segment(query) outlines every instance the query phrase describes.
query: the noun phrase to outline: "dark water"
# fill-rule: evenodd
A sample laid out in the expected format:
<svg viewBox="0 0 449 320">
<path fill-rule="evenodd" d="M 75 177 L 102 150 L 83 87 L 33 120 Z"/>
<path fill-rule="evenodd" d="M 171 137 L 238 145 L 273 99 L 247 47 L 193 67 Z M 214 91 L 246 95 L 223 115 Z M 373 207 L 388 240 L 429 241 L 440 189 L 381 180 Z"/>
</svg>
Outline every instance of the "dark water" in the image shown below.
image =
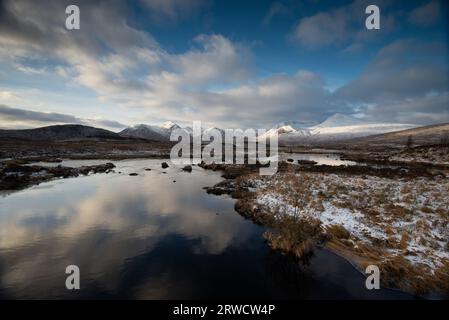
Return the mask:
<svg viewBox="0 0 449 320">
<path fill-rule="evenodd" d="M 220 182 L 220 174 L 194 167 L 192 174 L 173 167 L 163 170 L 159 160 L 116 161 L 117 170 L 123 174 L 104 174 L 49 182 L 20 192 L 0 196 L 0 299 L 43 298 L 62 298 L 67 299 L 90 298 L 170 299 L 229 298 L 342 299 L 411 298 L 405 294 L 389 290 L 369 291 L 365 288 L 365 278 L 346 261 L 327 251 L 318 249 L 307 267 L 271 251 L 262 239 L 263 228 L 244 219 L 233 210 L 234 199 L 207 195 L 202 188 Z M 81 291 L 70 291 L 65 288 L 65 267 L 73 264 L 79 266 L 81 273 Z M 127 175 L 132 172 L 140 173 L 136 178 Z M 82 161 L 76 164 L 87 164 L 93 161 Z M 143 169 L 152 167 L 152 172 Z"/>
</svg>

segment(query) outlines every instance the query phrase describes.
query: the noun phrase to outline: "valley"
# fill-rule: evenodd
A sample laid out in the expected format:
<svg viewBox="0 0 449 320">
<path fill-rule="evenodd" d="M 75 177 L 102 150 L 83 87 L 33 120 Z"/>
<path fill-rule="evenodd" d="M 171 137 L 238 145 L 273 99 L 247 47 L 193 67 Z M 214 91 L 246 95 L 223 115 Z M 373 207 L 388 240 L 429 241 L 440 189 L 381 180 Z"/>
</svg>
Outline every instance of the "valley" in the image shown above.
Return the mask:
<svg viewBox="0 0 449 320">
<path fill-rule="evenodd" d="M 321 249 L 329 250 L 351 263 L 357 271 L 363 273 L 366 266 L 374 264 L 380 267 L 382 288 L 398 289 L 421 297 L 445 297 L 449 291 L 449 249 L 448 245 L 449 197 L 449 147 L 445 142 L 449 125 L 442 125 L 409 129 L 355 138 L 302 143 L 280 143 L 278 172 L 271 176 L 259 176 L 258 171 L 260 165 L 205 163 L 198 160 L 188 172 L 170 162 L 165 167 L 160 164 L 163 159 L 168 159 L 174 143 L 166 140 L 172 130 L 181 126 L 168 122 L 166 127 L 150 130 L 146 127 L 138 127 L 138 137 L 127 130 L 127 135 L 77 126 L 64 126 L 0 133 L 0 186 L 4 197 L 59 181 L 104 176 L 125 178 L 132 183 L 155 173 L 166 175 L 173 185 L 179 184 L 179 174 L 195 173 L 199 170 L 212 171 L 222 177 L 210 184 L 201 186 L 208 197 L 233 198 L 235 211 L 263 228 L 260 239 L 274 251 L 302 265 Z M 137 161 L 142 168 L 124 165 L 129 161 Z M 278 135 L 288 134 L 283 125 Z M 149 133 L 154 140 L 143 138 Z M 413 144 L 408 146 L 403 143 L 412 140 Z M 153 164 L 144 168 L 147 161 Z M 186 180 L 183 185 L 189 187 Z"/>
</svg>

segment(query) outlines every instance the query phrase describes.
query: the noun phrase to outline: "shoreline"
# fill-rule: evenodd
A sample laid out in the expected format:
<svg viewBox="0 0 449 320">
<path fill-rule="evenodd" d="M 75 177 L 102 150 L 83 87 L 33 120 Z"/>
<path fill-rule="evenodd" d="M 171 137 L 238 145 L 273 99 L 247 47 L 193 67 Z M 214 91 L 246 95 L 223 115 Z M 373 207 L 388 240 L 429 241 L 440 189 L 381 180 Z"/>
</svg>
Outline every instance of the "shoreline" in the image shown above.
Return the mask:
<svg viewBox="0 0 449 320">
<path fill-rule="evenodd" d="M 279 215 L 277 206 L 270 206 L 272 199 L 268 198 L 266 203 L 260 201 L 259 189 L 263 189 L 263 182 L 251 173 L 243 172 L 241 176 L 229 175 L 230 168 L 221 167 L 217 166 L 202 166 L 208 169 L 216 170 L 220 169 L 224 171 L 225 180 L 212 187 L 206 188 L 207 193 L 218 195 L 226 194 L 236 199 L 235 209 L 241 215 L 274 231 L 274 235 L 269 236 L 267 240 L 273 248 L 287 254 L 294 254 L 300 259 L 302 254 L 307 255 L 305 248 L 305 241 L 309 239 L 316 245 L 325 247 L 348 261 L 359 271 L 364 274 L 365 267 L 370 264 L 380 265 L 382 272 L 388 276 L 381 278 L 382 287 L 405 292 L 424 297 L 445 297 L 449 295 L 449 261 L 447 257 L 449 250 L 440 248 L 444 253 L 440 267 L 431 267 L 420 263 L 412 263 L 407 259 L 412 257 L 409 248 L 401 249 L 403 239 L 396 240 L 393 235 L 384 240 L 380 241 L 381 237 L 377 238 L 371 236 L 364 240 L 357 238 L 361 235 L 354 235 L 344 228 L 334 228 L 342 226 L 336 219 L 335 223 L 323 220 L 326 224 L 322 231 L 303 236 L 302 243 L 298 243 L 297 239 L 291 240 L 291 231 L 281 225 L 280 229 L 277 215 Z M 326 168 L 326 173 L 317 173 L 315 168 L 308 172 L 307 168 L 296 169 L 296 174 L 314 175 L 321 176 L 329 175 L 330 168 Z M 310 224 L 309 218 L 316 218 L 320 214 L 309 217 L 305 215 L 295 221 L 289 218 L 288 222 Z M 414 177 L 415 171 L 403 180 L 409 179 L 413 184 L 414 179 L 423 179 L 424 184 L 429 179 L 422 177 Z M 434 257 L 424 255 L 423 262 L 440 261 Z M 281 175 L 290 170 L 292 165 L 284 165 Z M 438 223 L 448 219 L 445 215 Z M 281 207 L 289 204 L 280 201 Z M 377 225 L 373 223 L 372 228 L 376 229 Z M 281 184 L 283 178 L 277 178 Z M 389 179 L 384 177 L 375 179 Z M 334 171 L 339 171 L 337 166 Z M 344 175 L 350 176 L 349 172 Z M 365 177 L 361 174 L 356 176 Z M 282 215 L 281 220 L 286 218 Z M 290 212 L 291 217 L 295 215 Z"/>
<path fill-rule="evenodd" d="M 368 252 L 358 252 L 348 245 L 349 238 L 345 229 L 326 232 L 326 229 L 319 231 L 315 228 L 312 235 L 306 235 L 311 230 L 293 229 L 299 233 L 305 233 L 300 243 L 288 244 L 282 243 L 283 235 L 276 229 L 279 225 L 270 208 L 263 208 L 263 204 L 257 202 L 256 194 L 261 185 L 253 184 L 258 180 L 253 173 L 258 172 L 260 165 L 253 165 L 199 164 L 203 169 L 223 172 L 223 180 L 211 187 L 204 187 L 207 193 L 217 195 L 226 194 L 237 200 L 235 204 L 235 210 L 241 215 L 257 224 L 265 226 L 270 231 L 264 235 L 265 239 L 273 249 L 288 254 L 292 254 L 300 258 L 306 257 L 309 251 L 313 250 L 310 243 L 324 248 L 338 255 L 347 261 L 357 270 L 364 274 L 365 265 L 380 261 L 375 256 L 371 258 L 370 249 L 375 253 L 375 248 L 369 248 Z M 56 167 L 35 166 L 26 165 L 37 161 L 58 163 L 64 160 L 91 160 L 166 159 L 163 155 L 144 155 L 140 154 L 124 155 L 98 154 L 96 155 L 70 155 L 62 159 L 48 156 L 26 157 L 19 159 L 0 162 L 0 168 L 4 174 L 4 164 L 9 163 L 13 169 L 25 170 L 25 184 L 19 183 L 19 187 L 10 191 L 16 191 L 58 178 L 75 177 L 92 173 L 106 173 L 113 172 L 114 165 L 110 163 L 94 166 L 87 166 L 76 168 L 56 166 Z M 280 162 L 278 175 L 294 172 L 295 174 L 318 175 L 343 175 L 360 177 L 373 176 L 379 179 L 387 177 L 401 179 L 413 179 L 417 176 L 433 178 L 439 175 L 431 170 L 423 170 L 419 165 L 410 166 L 408 171 L 388 168 L 377 169 L 367 166 L 347 166 L 336 167 L 321 165 L 296 165 Z M 439 297 L 439 293 L 434 287 L 443 288 L 441 292 L 443 296 L 449 293 L 441 284 L 435 283 L 426 284 L 427 280 L 415 287 L 407 282 L 387 278 L 387 283 L 382 283 L 382 287 L 425 297 L 430 293 L 434 293 Z M 44 170 L 46 174 L 40 174 L 30 180 L 29 177 Z M 292 225 L 296 225 L 297 220 L 288 220 Z M 404 262 L 399 260 L 399 264 Z"/>
</svg>

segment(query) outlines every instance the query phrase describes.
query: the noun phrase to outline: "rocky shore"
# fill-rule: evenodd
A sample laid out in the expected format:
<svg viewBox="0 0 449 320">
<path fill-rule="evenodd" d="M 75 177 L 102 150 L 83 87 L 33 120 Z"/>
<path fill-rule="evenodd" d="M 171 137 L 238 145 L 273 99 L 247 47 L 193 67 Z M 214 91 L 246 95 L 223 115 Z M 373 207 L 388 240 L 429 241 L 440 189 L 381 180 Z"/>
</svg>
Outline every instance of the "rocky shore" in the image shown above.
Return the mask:
<svg viewBox="0 0 449 320">
<path fill-rule="evenodd" d="M 100 173 L 107 173 L 112 172 L 115 167 L 115 165 L 109 162 L 101 165 L 83 166 L 78 168 L 66 167 L 63 166 L 49 167 L 37 165 L 27 165 L 25 160 L 9 160 L 0 163 L 0 190 L 19 190 L 57 178 L 63 178 L 76 177 L 80 175 L 86 175 Z"/>
</svg>

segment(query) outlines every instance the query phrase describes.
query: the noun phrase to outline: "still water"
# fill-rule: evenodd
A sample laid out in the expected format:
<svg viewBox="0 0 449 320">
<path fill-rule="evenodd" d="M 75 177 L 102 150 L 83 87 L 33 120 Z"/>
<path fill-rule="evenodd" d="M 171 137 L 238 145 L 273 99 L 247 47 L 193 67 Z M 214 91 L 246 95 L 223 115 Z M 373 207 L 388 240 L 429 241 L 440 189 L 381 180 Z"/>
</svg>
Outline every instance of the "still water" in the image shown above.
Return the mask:
<svg viewBox="0 0 449 320">
<path fill-rule="evenodd" d="M 387 290 L 369 291 L 365 288 L 365 278 L 343 259 L 325 250 L 317 249 L 309 264 L 305 266 L 270 250 L 262 238 L 264 229 L 243 218 L 233 210 L 234 201 L 226 196 L 219 197 L 206 194 L 202 187 L 213 185 L 221 180 L 220 174 L 194 167 L 192 173 L 183 172 L 178 168 L 161 169 L 160 160 L 128 160 L 114 162 L 117 166 L 114 173 L 52 181 L 19 192 L 0 195 L 0 299 L 81 299 L 106 299 L 111 298 L 144 299 L 257 298 L 315 299 L 319 298 L 342 299 L 356 298 L 369 299 L 406 299 L 412 297 L 400 292 Z M 81 273 L 81 290 L 71 292 L 65 288 L 65 267 L 73 264 L 79 266 Z M 104 161 L 67 161 L 63 165 L 86 165 Z M 134 178 L 128 173 L 139 173 Z"/>
<path fill-rule="evenodd" d="M 357 165 L 358 163 L 353 161 L 347 160 L 342 160 L 339 154 L 335 154 L 329 153 L 325 154 L 319 153 L 280 153 L 280 159 L 284 161 L 291 159 L 293 160 L 292 164 L 297 164 L 297 160 L 303 160 L 312 161 L 316 162 L 316 165 L 341 166 L 348 166 Z"/>
</svg>

